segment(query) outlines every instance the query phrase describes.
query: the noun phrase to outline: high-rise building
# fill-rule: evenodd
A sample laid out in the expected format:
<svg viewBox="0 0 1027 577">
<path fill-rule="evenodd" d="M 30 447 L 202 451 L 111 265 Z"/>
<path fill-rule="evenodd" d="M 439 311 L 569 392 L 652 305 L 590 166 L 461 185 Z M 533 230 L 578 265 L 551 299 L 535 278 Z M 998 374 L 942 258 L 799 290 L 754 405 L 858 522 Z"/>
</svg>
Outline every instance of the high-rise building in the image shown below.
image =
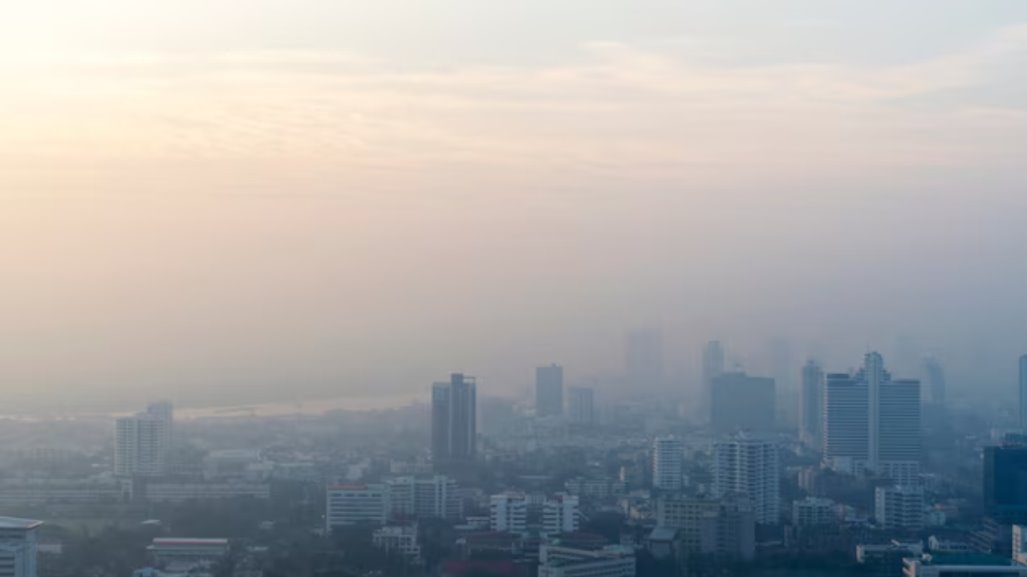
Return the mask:
<svg viewBox="0 0 1027 577">
<path fill-rule="evenodd" d="M 558 494 L 544 501 L 543 508 L 543 530 L 549 537 L 565 533 L 572 533 L 578 531 L 580 518 L 579 497 L 572 495 Z"/>
<path fill-rule="evenodd" d="M 664 378 L 663 337 L 660 331 L 653 329 L 629 332 L 626 337 L 625 346 L 625 367 L 626 377 L 630 386 L 638 388 L 651 389 L 662 385 Z"/>
<path fill-rule="evenodd" d="M 984 449 L 983 482 L 983 495 L 986 515 L 1005 523 L 1027 523 L 1027 445 L 1017 442 L 1007 442 L 1000 446 L 989 446 Z"/>
<path fill-rule="evenodd" d="M 682 488 L 683 466 L 683 444 L 674 437 L 659 437 L 654 439 L 652 460 L 653 478 L 653 485 L 655 489 L 663 491 L 678 491 Z"/>
<path fill-rule="evenodd" d="M 750 377 L 743 372 L 729 372 L 713 378 L 711 410 L 711 426 L 716 433 L 729 434 L 741 431 L 749 431 L 759 433 L 768 433 L 774 431 L 775 421 L 776 391 L 774 378 Z"/>
<path fill-rule="evenodd" d="M 524 494 L 508 492 L 490 496 L 490 529 L 495 532 L 524 533 L 527 528 L 528 506 L 527 499 Z"/>
<path fill-rule="evenodd" d="M 946 381 L 944 371 L 940 363 L 936 358 L 930 357 L 925 360 L 923 364 L 923 371 L 926 378 L 925 401 L 938 406 L 944 406 L 946 398 Z"/>
<path fill-rule="evenodd" d="M 1019 359 L 1019 385 L 1018 389 L 1019 393 L 1019 419 L 1021 431 L 1027 432 L 1027 354 L 1023 354 Z"/>
<path fill-rule="evenodd" d="M 326 527 L 329 532 L 336 528 L 348 526 L 362 523 L 385 524 L 388 519 L 390 507 L 390 496 L 388 486 L 383 484 L 357 484 L 327 487 L 326 496 Z"/>
<path fill-rule="evenodd" d="M 636 563 L 634 549 L 622 546 L 609 546 L 598 550 L 573 548 L 554 545 L 542 545 L 539 550 L 539 558 L 538 577 L 636 577 Z"/>
<path fill-rule="evenodd" d="M 869 472 L 886 477 L 901 485 L 914 485 L 918 483 L 921 453 L 921 419 L 920 382 L 916 380 L 893 380 L 885 369 L 881 355 L 877 353 L 869 353 L 865 356 L 864 367 L 854 374 L 827 374 L 825 389 L 823 441 L 825 463 L 835 470 L 851 473 Z"/>
<path fill-rule="evenodd" d="M 755 520 L 759 524 L 769 525 L 778 524 L 781 512 L 780 489 L 780 474 L 778 448 L 773 442 L 740 434 L 728 440 L 717 442 L 714 446 L 714 470 L 713 491 L 715 496 L 724 497 L 733 494 L 741 495 L 748 499 L 751 505 Z"/>
<path fill-rule="evenodd" d="M 536 416 L 559 416 L 563 414 L 563 368 L 555 363 L 549 366 L 536 368 Z"/>
<path fill-rule="evenodd" d="M 702 397 L 704 406 L 709 407 L 712 401 L 712 391 L 714 380 L 723 374 L 725 369 L 725 355 L 723 347 L 719 341 L 714 340 L 708 342 L 703 349 L 702 360 Z"/>
<path fill-rule="evenodd" d="M 924 498 L 923 487 L 919 486 L 884 486 L 875 488 L 875 518 L 878 524 L 885 529 L 920 530 L 924 525 Z"/>
<path fill-rule="evenodd" d="M 808 447 L 820 450 L 822 445 L 821 432 L 823 421 L 823 401 L 825 382 L 825 378 L 823 370 L 817 362 L 809 360 L 803 368 L 801 382 L 799 420 L 801 442 Z"/>
<path fill-rule="evenodd" d="M 36 531 L 43 522 L 34 520 L 9 517 L 0 517 L 0 577 L 37 577 L 37 538 Z"/>
<path fill-rule="evenodd" d="M 568 390 L 568 413 L 569 421 L 573 424 L 587 426 L 595 423 L 594 400 L 594 393 L 593 389 L 585 387 L 570 387 Z"/>
<path fill-rule="evenodd" d="M 455 372 L 448 383 L 434 383 L 432 393 L 432 456 L 436 467 L 444 468 L 450 465 L 472 462 L 476 456 L 477 423 L 476 418 L 476 382 L 474 378 Z"/>
</svg>

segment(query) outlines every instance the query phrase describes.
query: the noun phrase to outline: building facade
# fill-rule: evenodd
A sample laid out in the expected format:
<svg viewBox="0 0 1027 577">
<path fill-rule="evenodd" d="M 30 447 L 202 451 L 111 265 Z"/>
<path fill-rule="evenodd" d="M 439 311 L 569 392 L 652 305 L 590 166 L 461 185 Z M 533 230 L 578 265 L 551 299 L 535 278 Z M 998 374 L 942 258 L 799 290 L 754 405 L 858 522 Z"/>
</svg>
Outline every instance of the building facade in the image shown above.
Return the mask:
<svg viewBox="0 0 1027 577">
<path fill-rule="evenodd" d="M 536 368 L 535 397 L 536 415 L 542 417 L 557 417 L 563 414 L 564 379 L 563 368 L 555 364 Z"/>
<path fill-rule="evenodd" d="M 477 445 L 477 423 L 476 380 L 472 377 L 455 372 L 448 383 L 437 383 L 432 386 L 432 457 L 436 466 L 446 466 L 472 462 L 476 459 Z"/>
<path fill-rule="evenodd" d="M 715 496 L 722 497 L 734 494 L 743 496 L 749 500 L 756 523 L 770 525 L 779 524 L 781 511 L 780 492 L 780 475 L 778 447 L 772 442 L 740 434 L 729 440 L 717 442 L 714 446 L 714 470 L 713 491 Z"/>
</svg>

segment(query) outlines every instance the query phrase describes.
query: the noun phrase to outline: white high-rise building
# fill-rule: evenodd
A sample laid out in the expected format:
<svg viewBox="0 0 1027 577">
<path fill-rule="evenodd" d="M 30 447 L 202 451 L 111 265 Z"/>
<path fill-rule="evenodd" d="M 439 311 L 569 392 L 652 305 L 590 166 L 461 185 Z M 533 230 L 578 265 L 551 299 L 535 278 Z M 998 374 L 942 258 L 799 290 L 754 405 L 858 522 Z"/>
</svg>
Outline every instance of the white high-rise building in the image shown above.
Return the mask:
<svg viewBox="0 0 1027 577">
<path fill-rule="evenodd" d="M 683 444 L 674 437 L 659 437 L 654 440 L 652 460 L 653 480 L 654 488 L 664 491 L 678 491 L 682 488 L 683 466 Z"/>
<path fill-rule="evenodd" d="M 879 487 L 875 488 L 875 518 L 878 524 L 885 529 L 899 529 L 918 530 L 924 527 L 924 497 L 923 488 L 919 486 L 897 486 Z"/>
<path fill-rule="evenodd" d="M 528 505 L 526 496 L 519 493 L 503 493 L 490 496 L 490 529 L 495 532 L 524 533 L 527 528 L 527 513 Z"/>
<path fill-rule="evenodd" d="M 578 531 L 580 517 L 579 498 L 572 495 L 559 494 L 546 500 L 543 506 L 543 530 L 547 535 L 554 536 L 563 533 L 570 533 Z"/>
<path fill-rule="evenodd" d="M 746 497 L 751 503 L 755 521 L 760 524 L 770 525 L 779 523 L 781 510 L 780 493 L 780 478 L 778 448 L 774 443 L 740 434 L 729 440 L 714 443 L 714 474 L 713 493 L 720 497 L 736 494 Z"/>
<path fill-rule="evenodd" d="M 40 521 L 10 517 L 0 517 L 0 577 L 37 577 L 37 542 L 36 529 L 43 523 Z"/>
<path fill-rule="evenodd" d="M 594 402 L 594 392 L 592 388 L 582 387 L 571 387 L 568 389 L 567 408 L 567 412 L 570 422 L 576 425 L 591 425 L 595 423 Z"/>
<path fill-rule="evenodd" d="M 328 487 L 326 497 L 326 529 L 331 532 L 334 528 L 347 526 L 362 523 L 371 523 L 382 525 L 387 521 L 390 509 L 390 498 L 388 486 L 383 484 L 373 484 L 369 485 L 345 485 Z"/>
<path fill-rule="evenodd" d="M 883 358 L 877 353 L 868 353 L 862 370 L 854 374 L 829 374 L 826 379 L 824 407 L 823 446 L 825 464 L 836 470 L 854 474 L 866 471 L 888 477 L 898 484 L 909 485 L 919 482 L 921 443 L 921 419 L 920 382 L 916 380 L 893 380 L 883 366 Z"/>
<path fill-rule="evenodd" d="M 825 381 L 823 371 L 819 364 L 811 360 L 806 363 L 802 370 L 799 416 L 800 434 L 800 440 L 806 446 L 817 450 L 821 450 L 821 430 L 823 423 L 823 402 Z"/>
</svg>

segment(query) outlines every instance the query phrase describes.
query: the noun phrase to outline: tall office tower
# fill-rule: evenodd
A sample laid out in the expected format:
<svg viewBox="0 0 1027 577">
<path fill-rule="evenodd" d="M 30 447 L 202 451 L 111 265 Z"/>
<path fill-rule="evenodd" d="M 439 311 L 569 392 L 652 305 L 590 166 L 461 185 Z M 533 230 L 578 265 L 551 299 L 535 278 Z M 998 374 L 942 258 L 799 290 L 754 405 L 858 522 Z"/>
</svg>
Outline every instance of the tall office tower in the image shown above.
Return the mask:
<svg viewBox="0 0 1027 577">
<path fill-rule="evenodd" d="M 594 404 L 594 393 L 593 389 L 585 387 L 570 387 L 568 390 L 568 414 L 570 422 L 577 425 L 591 425 L 595 423 Z"/>
<path fill-rule="evenodd" d="M 490 497 L 490 529 L 495 532 L 524 533 L 527 528 L 528 505 L 526 495 L 519 493 L 511 493 L 496 494 Z"/>
<path fill-rule="evenodd" d="M 41 521 L 11 517 L 0 517 L 0 577 L 37 577 L 37 528 L 42 525 Z"/>
<path fill-rule="evenodd" d="M 761 433 L 773 431 L 775 426 L 776 387 L 774 379 L 748 376 L 743 372 L 732 372 L 723 374 L 713 380 L 710 414 L 712 428 L 716 433 L 729 434 L 744 430 Z"/>
<path fill-rule="evenodd" d="M 712 391 L 714 380 L 722 375 L 725 370 L 725 353 L 720 341 L 713 340 L 708 342 L 703 349 L 702 360 L 702 401 L 704 406 L 709 407 L 712 402 Z"/>
<path fill-rule="evenodd" d="M 1027 353 L 1019 358 L 1019 418 L 1021 431 L 1027 432 Z"/>
<path fill-rule="evenodd" d="M 823 439 L 825 464 L 836 470 L 849 473 L 871 472 L 891 479 L 898 485 L 913 485 L 918 483 L 921 447 L 921 427 L 920 382 L 915 380 L 893 380 L 884 368 L 882 356 L 877 353 L 869 353 L 865 356 L 864 367 L 855 374 L 827 374 L 825 390 Z"/>
<path fill-rule="evenodd" d="M 741 495 L 749 500 L 757 523 L 768 525 L 778 524 L 781 512 L 780 489 L 780 477 L 778 449 L 774 443 L 740 434 L 728 440 L 714 443 L 714 472 L 713 491 L 716 496 L 723 497 L 733 494 Z"/>
<path fill-rule="evenodd" d="M 664 380 L 663 338 L 660 331 L 651 329 L 639 331 L 629 332 L 626 337 L 625 348 L 625 371 L 629 386 L 652 389 L 661 386 Z"/>
<path fill-rule="evenodd" d="M 476 456 L 476 383 L 475 378 L 454 372 L 449 383 L 434 383 L 432 393 L 432 457 L 437 468 L 456 464 L 473 462 Z"/>
<path fill-rule="evenodd" d="M 946 390 L 946 383 L 944 371 L 939 361 L 933 357 L 925 360 L 923 364 L 923 370 L 926 380 L 925 401 L 937 406 L 942 406 L 945 404 Z"/>
<path fill-rule="evenodd" d="M 823 401 L 825 382 L 825 378 L 823 370 L 817 362 L 811 360 L 806 363 L 802 370 L 800 397 L 800 441 L 809 448 L 820 450 L 821 446 L 821 432 L 823 421 Z"/>
<path fill-rule="evenodd" d="M 563 368 L 555 364 L 536 368 L 536 416 L 559 416 L 563 414 Z"/>
<path fill-rule="evenodd" d="M 659 437 L 654 439 L 652 460 L 653 476 L 653 485 L 655 489 L 666 491 L 678 491 L 682 488 L 683 466 L 683 444 L 674 437 Z"/>
<path fill-rule="evenodd" d="M 174 446 L 174 417 L 173 404 L 169 401 L 160 401 L 149 404 L 145 414 L 152 418 L 160 423 L 158 433 L 159 439 L 159 443 L 165 452 L 164 460 L 166 464 L 170 465 L 170 454 Z"/>
<path fill-rule="evenodd" d="M 1019 440 L 1008 440 L 1000 446 L 989 446 L 984 449 L 983 484 L 983 495 L 986 515 L 1004 523 L 1027 523 L 1027 446 Z"/>
<path fill-rule="evenodd" d="M 170 438 L 169 431 L 170 422 L 161 418 L 156 418 L 148 413 L 141 413 L 131 417 L 122 417 L 115 421 L 115 439 L 114 472 L 118 477 L 149 476 L 157 476 L 166 472 Z"/>
<path fill-rule="evenodd" d="M 558 494 L 546 500 L 543 505 L 543 531 L 550 536 L 554 536 L 564 533 L 572 533 L 578 531 L 580 518 L 579 497 L 565 494 Z"/>
</svg>

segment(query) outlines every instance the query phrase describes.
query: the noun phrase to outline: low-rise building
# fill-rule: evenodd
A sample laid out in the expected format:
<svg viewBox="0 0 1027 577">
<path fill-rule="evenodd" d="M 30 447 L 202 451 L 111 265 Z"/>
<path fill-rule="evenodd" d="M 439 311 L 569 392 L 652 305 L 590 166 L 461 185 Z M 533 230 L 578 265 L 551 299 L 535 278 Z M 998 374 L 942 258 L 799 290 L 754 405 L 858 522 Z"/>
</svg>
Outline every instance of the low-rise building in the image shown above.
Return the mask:
<svg viewBox="0 0 1027 577">
<path fill-rule="evenodd" d="M 611 546 L 598 550 L 587 550 L 545 545 L 540 547 L 538 577 L 634 577 L 636 573 L 636 564 L 634 551 L 628 548 L 619 546 Z"/>
</svg>

